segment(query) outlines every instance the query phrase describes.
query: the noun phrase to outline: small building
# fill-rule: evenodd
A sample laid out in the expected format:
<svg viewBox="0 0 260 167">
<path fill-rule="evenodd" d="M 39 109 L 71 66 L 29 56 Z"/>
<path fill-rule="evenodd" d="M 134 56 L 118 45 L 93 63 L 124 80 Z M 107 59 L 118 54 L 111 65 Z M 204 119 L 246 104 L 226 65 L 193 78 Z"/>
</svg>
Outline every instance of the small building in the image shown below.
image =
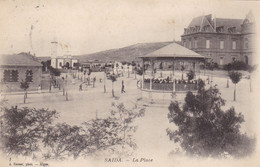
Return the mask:
<svg viewBox="0 0 260 167">
<path fill-rule="evenodd" d="M 77 63 L 78 65 L 79 61 L 77 58 L 73 58 L 73 57 L 69 55 L 64 55 L 66 56 L 59 56 L 51 58 L 51 65 L 53 68 L 60 69 L 64 68 L 68 69 L 73 68 L 71 69 L 77 68 Z"/>
<path fill-rule="evenodd" d="M 1 88 L 1 92 L 20 91 L 21 91 L 20 84 L 21 81 L 26 81 L 30 83 L 29 85 L 29 89 L 27 90 L 36 90 L 38 89 L 41 82 L 42 69 L 42 65 L 37 59 L 37 58 L 29 53 L 18 53 L 20 54 L 5 55 L 1 55 L 0 68 L 0 76 L 1 80 L 0 82 Z"/>
</svg>

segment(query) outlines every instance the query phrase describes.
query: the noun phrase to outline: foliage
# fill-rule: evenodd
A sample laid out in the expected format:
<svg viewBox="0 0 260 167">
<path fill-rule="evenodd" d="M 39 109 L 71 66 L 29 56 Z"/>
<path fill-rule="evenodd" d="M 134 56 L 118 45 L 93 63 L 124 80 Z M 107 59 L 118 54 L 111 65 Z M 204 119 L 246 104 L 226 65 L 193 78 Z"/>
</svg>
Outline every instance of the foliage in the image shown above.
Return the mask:
<svg viewBox="0 0 260 167">
<path fill-rule="evenodd" d="M 194 79 L 195 73 L 195 72 L 191 70 L 186 74 L 189 81 L 193 79 Z"/>
<path fill-rule="evenodd" d="M 136 62 L 134 61 L 132 61 L 131 64 L 132 66 L 136 66 Z"/>
<path fill-rule="evenodd" d="M 54 76 L 60 76 L 61 72 L 59 69 L 54 68 L 51 66 L 50 65 L 49 70 L 51 75 Z"/>
<path fill-rule="evenodd" d="M 219 90 L 215 87 L 205 90 L 204 83 L 200 80 L 199 90 L 197 96 L 190 92 L 187 93 L 184 104 L 181 108 L 179 102 L 172 102 L 169 107 L 168 120 L 179 128 L 174 131 L 167 129 L 167 135 L 171 138 L 169 139 L 179 143 L 181 147 L 188 155 L 201 156 L 220 157 L 224 154 L 227 153 L 235 157 L 239 157 L 248 155 L 253 152 L 254 148 L 255 140 L 250 138 L 244 134 L 241 134 L 240 129 L 240 124 L 245 120 L 241 113 L 237 114 L 234 108 L 232 107 L 226 111 L 224 111 L 220 108 L 225 105 L 225 101 L 221 98 Z"/>
<path fill-rule="evenodd" d="M 217 63 L 215 62 L 206 62 L 205 65 L 205 67 L 203 68 L 211 70 L 218 69 L 219 67 Z"/>
<path fill-rule="evenodd" d="M 143 69 L 141 68 L 137 68 L 136 71 L 137 74 L 141 76 L 142 74 L 143 76 Z"/>
<path fill-rule="evenodd" d="M 254 72 L 257 68 L 257 65 L 253 65 L 255 66 L 249 66 L 248 71 L 250 73 Z"/>
<path fill-rule="evenodd" d="M 242 76 L 242 74 L 238 72 L 232 71 L 230 73 L 229 71 L 229 76 L 233 83 L 236 84 L 241 80 Z"/>
<path fill-rule="evenodd" d="M 1 122 L 1 145 L 5 153 L 12 155 L 35 156 L 36 158 L 55 159 L 64 159 L 70 157 L 77 158 L 80 156 L 104 154 L 106 152 L 120 155 L 129 153 L 137 147 L 132 137 L 132 135 L 135 131 L 137 127 L 131 124 L 135 118 L 140 117 L 144 115 L 144 109 L 136 106 L 130 109 L 126 109 L 123 103 L 117 104 L 113 103 L 112 106 L 111 115 L 107 118 L 98 119 L 100 118 L 93 119 L 87 122 L 84 122 L 82 126 L 72 126 L 65 123 L 60 123 L 53 126 L 53 122 L 58 116 L 57 112 L 44 109 L 27 108 L 17 109 L 17 107 L 7 108 L 2 108 L 0 120 Z"/>
<path fill-rule="evenodd" d="M 42 140 L 47 151 L 42 156 L 46 159 L 64 159 L 67 157 L 72 156 L 76 158 L 85 150 L 88 145 L 87 137 L 85 137 L 83 128 L 78 126 L 71 126 L 65 123 L 61 123 L 63 124 L 58 124 L 55 126 L 51 126 L 46 130 L 46 134 Z"/>
<path fill-rule="evenodd" d="M 236 70 L 245 70 L 245 71 L 249 69 L 250 67 L 251 69 L 251 66 L 246 64 L 245 62 L 241 61 L 234 61 L 234 62 L 226 64 L 227 65 L 224 65 L 223 69 L 227 71 Z"/>
<path fill-rule="evenodd" d="M 116 75 L 112 74 L 109 76 L 109 79 L 113 82 L 115 82 L 117 78 Z"/>
<path fill-rule="evenodd" d="M 4 152 L 11 154 L 29 155 L 33 152 L 39 149 L 39 142 L 42 138 L 47 128 L 52 122 L 57 115 L 56 111 L 51 111 L 44 109 L 26 108 L 19 109 L 16 107 L 12 107 L 9 109 L 4 107 L 1 111 L 1 131 L 0 133 Z"/>
<path fill-rule="evenodd" d="M 20 83 L 20 88 L 26 91 L 29 87 L 29 82 L 25 81 L 22 80 Z"/>
</svg>

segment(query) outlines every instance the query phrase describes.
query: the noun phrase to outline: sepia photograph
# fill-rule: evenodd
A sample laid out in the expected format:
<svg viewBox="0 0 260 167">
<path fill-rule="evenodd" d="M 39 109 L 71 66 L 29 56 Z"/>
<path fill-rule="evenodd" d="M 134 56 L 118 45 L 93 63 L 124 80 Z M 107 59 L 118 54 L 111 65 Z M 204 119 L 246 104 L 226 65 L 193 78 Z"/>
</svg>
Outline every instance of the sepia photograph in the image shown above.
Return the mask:
<svg viewBox="0 0 260 167">
<path fill-rule="evenodd" d="M 260 165 L 259 155 L 260 115 L 258 102 L 260 97 L 259 81 L 259 45 L 260 1 L 232 0 L 109 0 L 0 0 L 0 167 L 106 167 L 211 167 L 249 166 L 256 167 Z"/>
</svg>

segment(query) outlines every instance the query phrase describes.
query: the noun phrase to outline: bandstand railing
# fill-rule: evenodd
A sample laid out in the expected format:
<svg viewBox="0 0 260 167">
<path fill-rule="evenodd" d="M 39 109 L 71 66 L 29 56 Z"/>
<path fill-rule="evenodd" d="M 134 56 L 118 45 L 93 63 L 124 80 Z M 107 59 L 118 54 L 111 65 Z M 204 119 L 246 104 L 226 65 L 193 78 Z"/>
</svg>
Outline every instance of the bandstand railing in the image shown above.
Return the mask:
<svg viewBox="0 0 260 167">
<path fill-rule="evenodd" d="M 173 84 L 173 81 L 165 82 L 159 82 L 150 81 L 150 79 L 145 79 L 143 83 L 143 85 L 142 89 L 145 90 L 166 91 L 173 91 L 173 86 L 175 86 L 175 90 L 176 92 L 191 91 L 196 91 L 197 89 L 197 82 L 196 80 L 188 82 L 189 81 L 183 81 L 185 80 L 179 81 L 175 81 L 175 84 Z"/>
</svg>

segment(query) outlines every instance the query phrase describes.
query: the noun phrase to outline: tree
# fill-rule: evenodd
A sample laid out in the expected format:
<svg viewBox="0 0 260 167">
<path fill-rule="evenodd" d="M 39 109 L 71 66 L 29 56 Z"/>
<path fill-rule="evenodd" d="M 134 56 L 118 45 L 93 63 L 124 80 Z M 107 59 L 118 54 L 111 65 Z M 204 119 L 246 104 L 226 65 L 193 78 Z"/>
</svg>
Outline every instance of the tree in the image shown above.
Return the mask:
<svg viewBox="0 0 260 167">
<path fill-rule="evenodd" d="M 39 142 L 40 142 L 45 133 L 47 128 L 52 122 L 54 118 L 58 116 L 55 110 L 51 111 L 44 109 L 26 108 L 18 109 L 16 105 L 16 107 L 6 108 L 1 109 L 1 114 L 0 118 L 1 122 L 1 130 L 0 132 L 2 145 L 4 152 L 8 154 L 23 155 L 30 155 L 35 151 L 39 150 L 40 146 Z"/>
<path fill-rule="evenodd" d="M 25 94 L 24 95 L 24 103 L 26 103 L 27 94 L 27 90 L 29 87 L 29 82 L 25 81 L 22 80 L 20 83 L 20 88 L 23 89 Z"/>
<path fill-rule="evenodd" d="M 61 123 L 63 124 L 58 124 L 54 126 L 49 126 L 46 131 L 42 141 L 45 147 L 45 149 L 43 153 L 43 157 L 46 159 L 64 159 L 68 157 L 73 156 L 75 159 L 80 156 L 87 147 L 89 144 L 88 140 L 89 138 L 83 133 L 85 133 L 84 129 L 80 126 L 72 126 L 65 123 Z"/>
<path fill-rule="evenodd" d="M 187 93 L 183 106 L 181 108 L 179 102 L 170 102 L 168 117 L 170 123 L 174 123 L 177 127 L 177 130 L 173 131 L 168 128 L 167 133 L 170 139 L 177 143 L 179 143 L 181 148 L 186 154 L 196 156 L 222 157 L 223 155 L 227 153 L 232 156 L 236 157 L 240 157 L 248 155 L 253 152 L 255 144 L 255 139 L 252 139 L 240 132 L 240 124 L 245 120 L 241 113 L 237 114 L 234 108 L 232 107 L 226 111 L 224 111 L 220 108 L 225 105 L 225 100 L 221 98 L 219 90 L 215 86 L 205 90 L 205 83 L 201 80 L 199 80 L 199 85 L 198 94 L 194 95 L 191 91 Z"/>
<path fill-rule="evenodd" d="M 137 127 L 132 125 L 133 121 L 137 118 L 139 117 L 143 117 L 145 113 L 145 108 L 139 108 L 136 104 L 131 108 L 130 109 L 126 108 L 124 104 L 122 103 L 112 103 L 111 117 L 115 119 L 114 123 L 115 122 L 119 124 L 120 130 L 123 134 L 121 137 L 123 142 L 123 148 L 124 150 L 126 145 L 136 147 L 132 140 L 131 139 L 131 132 L 135 132 Z"/>
<path fill-rule="evenodd" d="M 58 118 L 58 114 L 55 110 L 51 111 L 47 109 L 24 108 L 20 109 L 16 107 L 11 107 L 10 109 L 2 107 L 1 109 L 0 120 L 1 125 L 0 134 L 1 149 L 9 155 L 16 155 L 31 156 L 35 158 L 46 159 L 65 159 L 71 157 L 75 159 L 80 156 L 105 154 L 104 153 L 114 154 L 117 156 L 124 154 L 129 154 L 131 150 L 136 148 L 136 144 L 132 137 L 133 134 L 136 130 L 137 126 L 131 125 L 135 118 L 140 117 L 144 115 L 144 108 L 140 108 L 136 105 L 132 108 L 129 109 L 125 107 L 123 103 L 117 104 L 113 103 L 111 112 L 109 117 L 100 119 L 99 118 L 93 119 L 83 123 L 82 126 L 69 125 L 65 123 L 60 123 L 53 125 L 54 119 Z"/>
<path fill-rule="evenodd" d="M 112 96 L 115 97 L 114 92 L 114 83 L 116 80 L 116 76 L 113 74 L 111 74 L 110 77 L 112 84 Z"/>
<path fill-rule="evenodd" d="M 232 81 L 235 85 L 234 94 L 234 101 L 236 101 L 236 84 L 241 80 L 242 76 L 242 74 L 238 72 L 232 71 L 230 73 L 229 71 L 229 76 Z"/>
</svg>

